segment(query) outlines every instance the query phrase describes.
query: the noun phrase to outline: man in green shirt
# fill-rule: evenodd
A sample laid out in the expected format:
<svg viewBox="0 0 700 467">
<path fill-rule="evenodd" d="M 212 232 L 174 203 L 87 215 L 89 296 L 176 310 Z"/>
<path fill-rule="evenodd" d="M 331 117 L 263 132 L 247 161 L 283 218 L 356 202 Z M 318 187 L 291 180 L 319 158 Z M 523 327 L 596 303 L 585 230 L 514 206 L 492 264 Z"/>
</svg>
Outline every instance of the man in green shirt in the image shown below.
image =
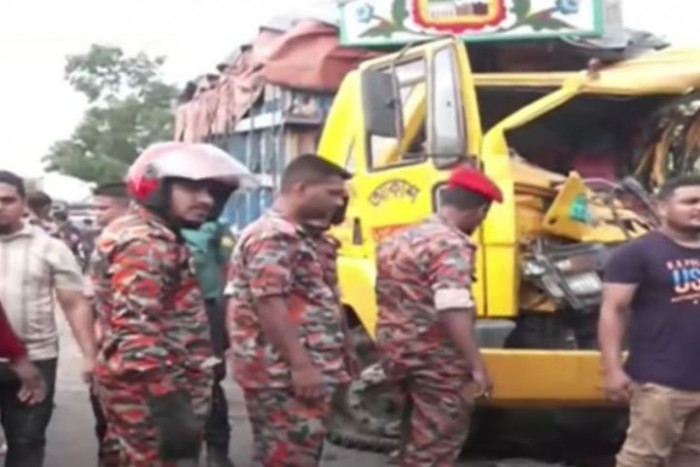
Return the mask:
<svg viewBox="0 0 700 467">
<path fill-rule="evenodd" d="M 233 466 L 228 456 L 230 439 L 230 427 L 228 417 L 228 403 L 221 383 L 226 374 L 225 352 L 229 345 L 225 322 L 225 305 L 222 292 L 225 281 L 226 270 L 234 243 L 229 228 L 216 221 L 204 223 L 199 230 L 182 229 L 182 234 L 191 250 L 203 295 L 210 324 L 212 341 L 215 353 L 222 361 L 214 367 L 215 379 L 213 388 L 211 412 L 206 424 L 207 461 L 210 467 Z"/>
</svg>

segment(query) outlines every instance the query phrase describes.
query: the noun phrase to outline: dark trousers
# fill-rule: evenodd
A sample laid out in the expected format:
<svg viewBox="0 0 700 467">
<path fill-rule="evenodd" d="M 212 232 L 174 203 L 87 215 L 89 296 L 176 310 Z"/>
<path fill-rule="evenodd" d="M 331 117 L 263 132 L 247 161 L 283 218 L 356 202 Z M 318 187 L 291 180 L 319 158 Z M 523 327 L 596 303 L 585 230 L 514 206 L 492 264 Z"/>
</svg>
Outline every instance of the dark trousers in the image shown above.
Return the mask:
<svg viewBox="0 0 700 467">
<path fill-rule="evenodd" d="M 5 467 L 41 467 L 44 463 L 46 439 L 46 431 L 53 413 L 57 363 L 57 358 L 33 362 L 45 379 L 47 387 L 47 395 L 45 400 L 38 404 L 32 405 L 26 405 L 16 397 L 20 387 L 19 379 L 7 364 L 0 364 L 0 419 L 5 433 L 8 449 L 5 461 Z"/>
<path fill-rule="evenodd" d="M 228 403 L 221 383 L 226 375 L 226 362 L 214 366 L 214 384 L 212 392 L 212 399 L 211 410 L 205 426 L 205 440 L 209 451 L 215 451 L 219 454 L 228 454 L 231 430 L 228 417 Z M 212 341 L 215 353 L 220 359 L 225 359 L 225 352 L 228 347 L 228 338 L 225 325 L 225 308 L 222 301 L 207 299 L 205 303 L 210 325 Z"/>
<path fill-rule="evenodd" d="M 91 387 L 90 394 L 90 401 L 95 419 L 95 432 L 98 443 L 98 456 L 102 459 L 103 453 L 105 436 L 107 431 L 107 422 L 98 397 L 93 389 Z"/>
<path fill-rule="evenodd" d="M 215 368 L 216 377 L 212 391 L 212 397 L 211 410 L 205 425 L 205 439 L 209 452 L 214 451 L 219 454 L 228 454 L 230 439 L 230 426 L 228 416 L 228 404 L 221 382 L 224 377 L 218 378 L 222 372 L 225 377 L 225 364 L 219 364 L 224 368 L 221 370 Z"/>
</svg>

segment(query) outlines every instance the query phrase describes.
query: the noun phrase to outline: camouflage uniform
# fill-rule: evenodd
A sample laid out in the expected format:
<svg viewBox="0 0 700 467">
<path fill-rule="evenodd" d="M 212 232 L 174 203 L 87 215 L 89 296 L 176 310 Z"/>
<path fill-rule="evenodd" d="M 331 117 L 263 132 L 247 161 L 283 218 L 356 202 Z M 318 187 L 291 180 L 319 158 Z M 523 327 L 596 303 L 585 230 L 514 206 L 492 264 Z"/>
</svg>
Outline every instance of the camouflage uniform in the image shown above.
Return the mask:
<svg viewBox="0 0 700 467">
<path fill-rule="evenodd" d="M 147 397 L 167 394 L 177 389 L 188 392 L 194 412 L 203 424 L 208 411 L 213 377 L 209 365 L 213 356 L 207 318 L 200 289 L 186 245 L 160 221 L 143 209 L 137 208 L 107 226 L 96 244 L 92 268 L 96 310 L 105 331 L 95 371 L 98 395 L 106 416 L 108 428 L 106 444 L 118 442 L 120 459 L 105 459 L 105 465 L 137 467 L 175 465 L 160 460 L 158 453 L 158 439 L 147 401 Z"/>
<path fill-rule="evenodd" d="M 233 314 L 230 325 L 234 376 L 244 392 L 255 444 L 255 460 L 258 466 L 318 466 L 330 410 L 330 401 L 335 385 L 350 381 L 346 370 L 344 339 L 335 269 L 335 245 L 323 235 L 319 235 L 287 221 L 271 210 L 245 230 L 238 240 L 232 259 L 229 282 L 226 291 Z M 325 398 L 317 402 L 302 401 L 294 395 L 289 366 L 264 336 L 254 304 L 264 297 L 282 296 L 288 305 L 289 317 L 296 326 L 300 341 L 307 351 L 313 363 L 322 371 L 328 390 Z"/>
<path fill-rule="evenodd" d="M 403 395 L 406 405 L 402 429 L 403 437 L 399 461 L 402 466 L 452 466 L 467 436 L 473 400 L 471 392 L 471 368 L 448 334 L 440 319 L 440 313 L 455 308 L 473 308 L 471 295 L 473 246 L 466 235 L 436 216 L 416 226 L 394 235 L 380 245 L 377 256 L 378 269 L 376 287 L 379 312 L 377 328 L 377 340 L 383 368 L 389 380 L 397 384 Z"/>
</svg>

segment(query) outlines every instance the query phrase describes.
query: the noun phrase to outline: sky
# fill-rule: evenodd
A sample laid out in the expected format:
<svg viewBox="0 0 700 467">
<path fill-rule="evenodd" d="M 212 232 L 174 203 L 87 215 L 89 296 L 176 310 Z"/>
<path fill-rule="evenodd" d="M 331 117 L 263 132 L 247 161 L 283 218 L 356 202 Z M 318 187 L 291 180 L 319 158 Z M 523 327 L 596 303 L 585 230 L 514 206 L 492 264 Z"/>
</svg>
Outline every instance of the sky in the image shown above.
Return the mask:
<svg viewBox="0 0 700 467">
<path fill-rule="evenodd" d="M 169 57 L 164 72 L 166 80 L 181 84 L 201 73 L 212 70 L 216 64 L 238 45 L 255 36 L 258 26 L 272 15 L 310 4 L 315 5 L 327 3 L 331 0 L 118 0 L 2 0 L 0 8 L 0 91 L 0 134 L 2 145 L 0 153 L 0 168 L 15 171 L 25 176 L 39 176 L 42 171 L 41 159 L 53 142 L 68 137 L 79 121 L 85 108 L 85 101 L 64 81 L 63 70 L 66 55 L 85 52 L 92 43 L 117 45 L 129 52 L 143 51 Z M 682 11 L 685 18 L 696 18 L 700 12 L 700 3 L 686 0 L 665 0 L 661 9 L 658 2 L 650 0 L 623 0 L 623 13 L 625 24 L 632 27 L 651 30 L 677 43 L 700 45 L 700 36 L 692 22 L 678 23 L 676 12 Z"/>
</svg>

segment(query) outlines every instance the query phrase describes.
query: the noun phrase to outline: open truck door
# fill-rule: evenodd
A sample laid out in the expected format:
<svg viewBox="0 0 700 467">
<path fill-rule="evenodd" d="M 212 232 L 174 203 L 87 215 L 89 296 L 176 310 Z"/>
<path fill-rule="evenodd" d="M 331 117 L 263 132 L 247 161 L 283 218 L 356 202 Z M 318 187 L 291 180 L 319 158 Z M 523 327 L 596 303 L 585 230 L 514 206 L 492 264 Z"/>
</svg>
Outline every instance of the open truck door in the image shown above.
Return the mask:
<svg viewBox="0 0 700 467">
<path fill-rule="evenodd" d="M 451 168 L 477 154 L 482 138 L 478 107 L 466 49 L 459 40 L 447 38 L 408 48 L 400 52 L 363 62 L 358 69 L 347 75 L 337 93 L 327 119 L 319 145 L 319 154 L 348 169 L 354 175 L 347 185 L 350 199 L 344 224 L 333 230 L 342 245 L 338 262 L 340 285 L 345 305 L 352 309 L 368 334 L 374 337 L 377 312 L 374 284 L 376 275 L 375 250 L 379 241 L 396 231 L 421 221 L 434 213 L 439 203 L 439 194 Z M 479 310 L 485 310 L 483 285 L 477 282 L 473 291 Z M 482 256 L 478 253 L 476 268 L 477 277 L 482 273 Z"/>
<path fill-rule="evenodd" d="M 468 156 L 477 154 L 481 144 L 481 127 L 474 83 L 466 50 L 462 43 L 455 39 L 448 38 L 405 49 L 400 52 L 364 62 L 359 68 L 362 99 L 362 115 L 367 140 L 365 150 L 368 162 L 368 170 L 373 172 L 413 165 L 432 160 L 434 169 L 441 170 L 457 163 Z"/>
</svg>

